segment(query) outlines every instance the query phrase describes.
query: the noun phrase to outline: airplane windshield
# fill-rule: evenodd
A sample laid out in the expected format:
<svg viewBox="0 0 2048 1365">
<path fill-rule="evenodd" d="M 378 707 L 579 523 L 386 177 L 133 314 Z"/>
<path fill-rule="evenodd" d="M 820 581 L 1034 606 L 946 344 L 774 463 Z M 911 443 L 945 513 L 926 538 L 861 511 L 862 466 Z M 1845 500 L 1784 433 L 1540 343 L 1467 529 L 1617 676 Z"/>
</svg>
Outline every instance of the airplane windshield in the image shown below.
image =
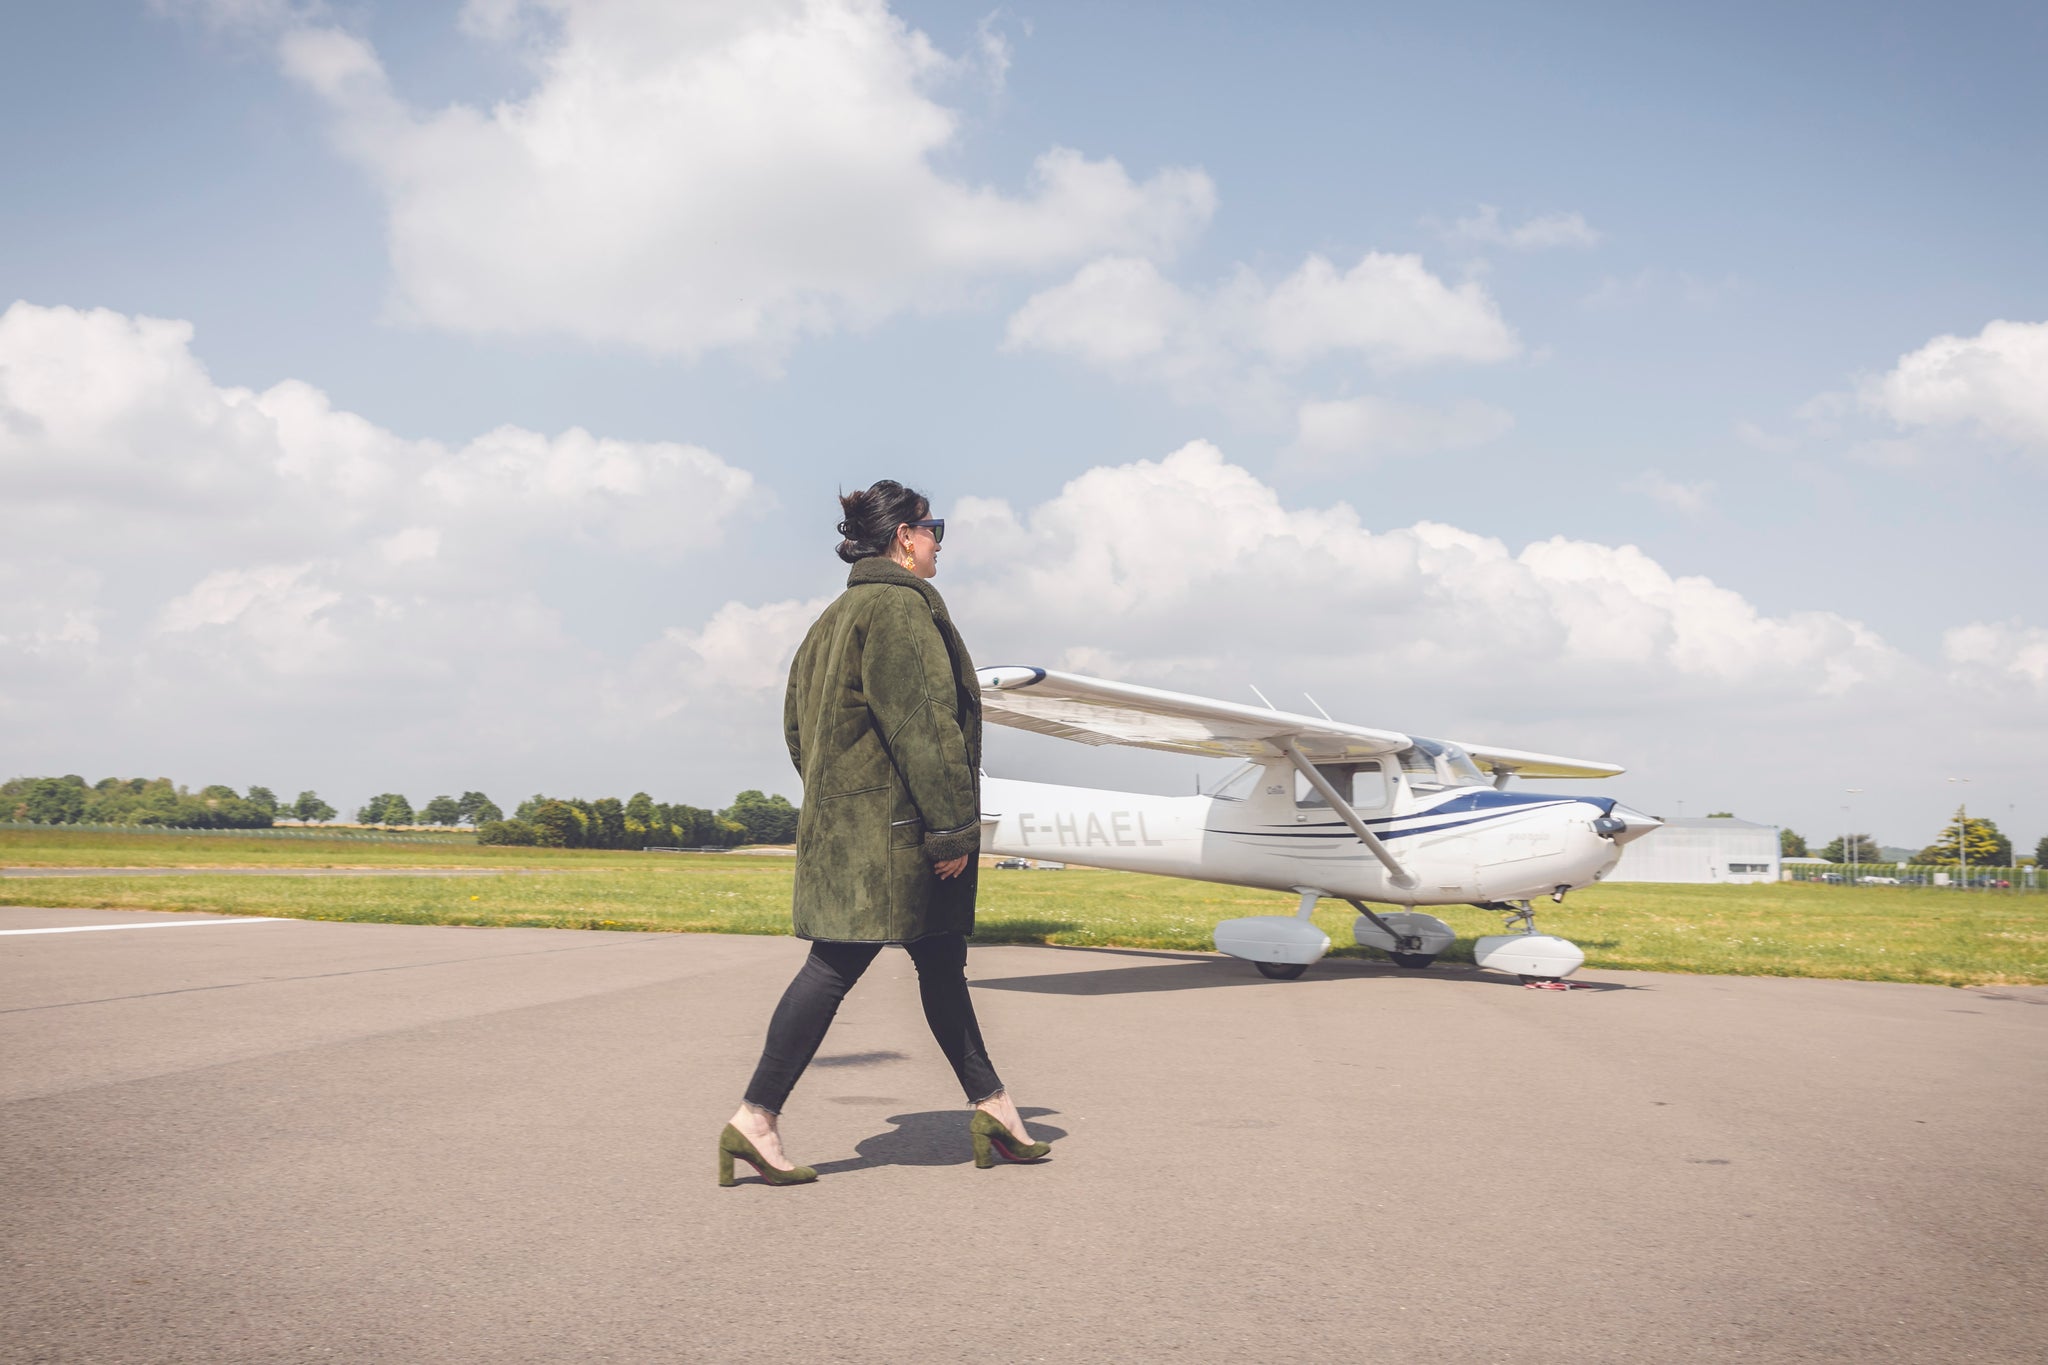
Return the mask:
<svg viewBox="0 0 2048 1365">
<path fill-rule="evenodd" d="M 1398 754 L 1398 761 L 1411 789 L 1419 792 L 1469 786 L 1489 786 L 1491 782 L 1461 747 L 1448 742 L 1415 737 L 1413 744 Z"/>
<path fill-rule="evenodd" d="M 1249 798 L 1255 790 L 1263 769 L 1257 764 L 1247 763 L 1235 771 L 1208 794 L 1220 799 L 1233 800 L 1244 800 Z"/>
</svg>

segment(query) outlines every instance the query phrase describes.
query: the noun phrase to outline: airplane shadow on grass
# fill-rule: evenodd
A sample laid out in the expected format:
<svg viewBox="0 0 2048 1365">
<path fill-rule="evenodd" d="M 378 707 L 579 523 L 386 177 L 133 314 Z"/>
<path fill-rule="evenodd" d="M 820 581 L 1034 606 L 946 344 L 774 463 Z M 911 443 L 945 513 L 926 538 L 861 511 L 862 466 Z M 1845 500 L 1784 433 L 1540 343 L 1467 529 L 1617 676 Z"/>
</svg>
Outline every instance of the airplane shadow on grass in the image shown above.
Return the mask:
<svg viewBox="0 0 2048 1365">
<path fill-rule="evenodd" d="M 1458 962 L 1418 970 L 1402 969 L 1380 959 L 1326 958 L 1311 966 L 1303 977 L 1290 981 L 1268 980 L 1251 963 L 1217 955 L 1138 950 L 1048 946 L 1046 951 L 1068 954 L 1101 954 L 1126 963 L 1131 958 L 1152 959 L 1143 965 L 1113 966 L 1098 970 L 1064 971 L 1005 978 L 970 980 L 974 988 L 1069 996 L 1088 996 L 1253 986 L 1275 989 L 1340 979 L 1389 977 L 1477 985 L 1523 987 L 1516 978 Z M 1619 983 L 1574 980 L 1573 992 L 1599 993 L 1648 989 Z"/>
</svg>

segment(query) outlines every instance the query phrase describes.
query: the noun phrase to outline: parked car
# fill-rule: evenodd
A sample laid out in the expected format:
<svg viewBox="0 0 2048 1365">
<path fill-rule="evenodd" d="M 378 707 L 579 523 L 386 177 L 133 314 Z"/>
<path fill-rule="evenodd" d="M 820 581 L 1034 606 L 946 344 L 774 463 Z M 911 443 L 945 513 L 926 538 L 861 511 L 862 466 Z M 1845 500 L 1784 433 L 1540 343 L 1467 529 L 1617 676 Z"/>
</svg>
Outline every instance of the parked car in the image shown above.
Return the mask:
<svg viewBox="0 0 2048 1365">
<path fill-rule="evenodd" d="M 993 865 L 994 869 L 1001 870 L 1022 870 L 1029 869 L 1030 863 L 1025 859 L 1014 857 L 1007 857 L 997 860 Z"/>
<path fill-rule="evenodd" d="M 1901 879 L 1889 876 L 1865 876 L 1860 879 L 1864 884 L 1873 885 L 1902 885 Z"/>
<path fill-rule="evenodd" d="M 1844 880 L 1842 874 L 1832 872 L 1820 873 L 1817 879 L 1822 882 L 1832 884 L 1841 884 Z"/>
</svg>

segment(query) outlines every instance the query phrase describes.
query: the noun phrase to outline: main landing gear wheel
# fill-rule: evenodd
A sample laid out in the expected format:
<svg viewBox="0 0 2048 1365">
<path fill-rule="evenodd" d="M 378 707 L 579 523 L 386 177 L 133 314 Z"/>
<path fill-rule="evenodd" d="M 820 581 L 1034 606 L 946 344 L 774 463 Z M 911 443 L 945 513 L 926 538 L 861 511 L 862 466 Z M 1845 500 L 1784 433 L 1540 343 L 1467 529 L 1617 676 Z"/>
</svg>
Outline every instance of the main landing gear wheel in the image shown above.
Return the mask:
<svg viewBox="0 0 2048 1365">
<path fill-rule="evenodd" d="M 1301 977 L 1306 970 L 1306 964 L 1294 964 L 1276 963 L 1260 961 L 1253 964 L 1265 978 L 1280 980 L 1292 980 Z"/>
<path fill-rule="evenodd" d="M 1389 951 L 1388 956 L 1396 966 L 1406 969 L 1415 970 L 1426 969 L 1435 961 L 1436 954 L 1393 951 Z"/>
</svg>

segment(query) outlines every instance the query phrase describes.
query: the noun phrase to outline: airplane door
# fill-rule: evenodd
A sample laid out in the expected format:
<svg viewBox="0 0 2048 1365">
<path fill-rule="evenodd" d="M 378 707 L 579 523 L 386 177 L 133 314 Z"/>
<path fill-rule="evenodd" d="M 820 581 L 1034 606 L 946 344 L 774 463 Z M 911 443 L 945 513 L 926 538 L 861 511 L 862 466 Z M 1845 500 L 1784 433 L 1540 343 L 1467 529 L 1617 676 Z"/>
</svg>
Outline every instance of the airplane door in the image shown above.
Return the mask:
<svg viewBox="0 0 2048 1365">
<path fill-rule="evenodd" d="M 1318 771 L 1360 813 L 1385 810 L 1390 798 L 1390 785 L 1379 761 L 1366 761 L 1357 763 L 1317 765 Z M 1304 808 L 1327 808 L 1322 796 L 1311 786 L 1304 775 L 1295 773 L 1295 797 L 1297 806 Z"/>
<path fill-rule="evenodd" d="M 1352 789 L 1350 798 L 1354 809 L 1362 813 L 1382 810 L 1390 804 L 1391 788 L 1381 764 L 1375 760 L 1358 764 L 1353 773 Z"/>
</svg>

